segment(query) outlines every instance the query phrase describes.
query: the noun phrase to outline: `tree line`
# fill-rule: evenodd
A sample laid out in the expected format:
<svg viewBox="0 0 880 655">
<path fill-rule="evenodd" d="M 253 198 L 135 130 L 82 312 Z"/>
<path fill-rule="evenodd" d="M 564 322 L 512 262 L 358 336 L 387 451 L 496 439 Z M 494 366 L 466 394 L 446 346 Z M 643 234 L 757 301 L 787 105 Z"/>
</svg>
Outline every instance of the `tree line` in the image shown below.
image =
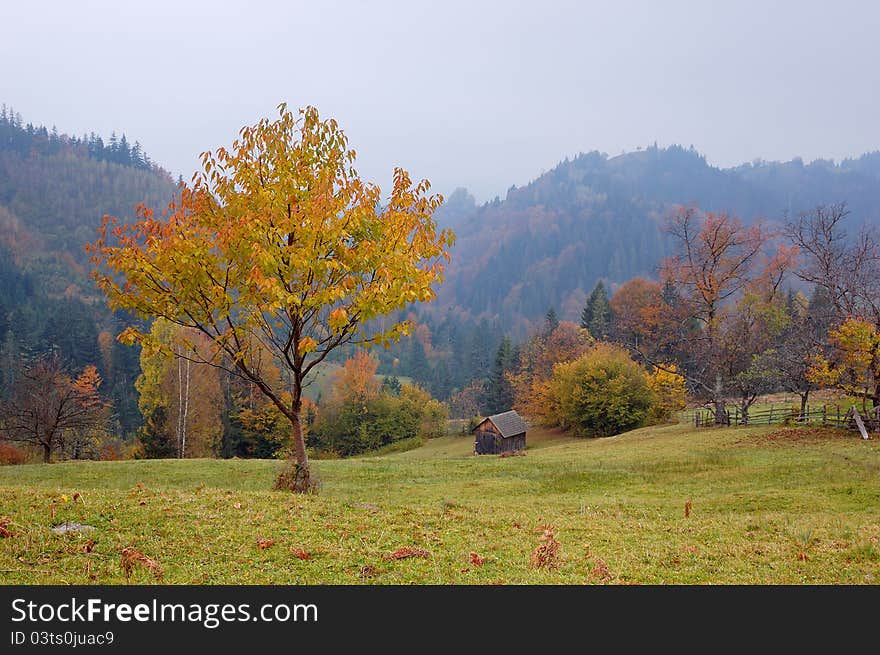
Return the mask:
<svg viewBox="0 0 880 655">
<path fill-rule="evenodd" d="M 161 169 L 151 160 L 138 141 L 131 144 L 125 134 L 118 138 L 114 131 L 106 143 L 100 135 L 93 132 L 79 137 L 59 134 L 54 125 L 51 130 L 42 125 L 37 126 L 30 122 L 24 123 L 20 113 L 2 103 L 0 107 L 0 142 L 4 149 L 13 151 L 23 155 L 54 155 L 67 151 L 98 160 L 149 171 Z"/>
<path fill-rule="evenodd" d="M 681 386 L 691 398 L 711 408 L 718 424 L 727 421 L 726 405 L 735 403 L 744 422 L 759 395 L 782 390 L 799 395 L 802 413 L 812 392 L 828 386 L 860 401 L 866 410 L 880 405 L 880 236 L 876 227 L 864 224 L 858 230 L 845 204 L 822 205 L 784 221 L 775 231 L 760 223 L 747 225 L 731 214 L 699 211 L 696 207 L 681 207 L 668 218 L 664 228 L 674 247 L 653 280 L 638 276 L 618 286 L 610 297 L 603 281 L 595 286 L 582 311 L 580 325 L 558 320 L 555 310 L 548 311 L 543 328 L 517 347 L 506 337 L 497 349 L 491 373 L 479 386 L 461 391 L 451 401 L 454 414 L 491 413 L 514 406 L 557 425 L 565 422 L 552 408 L 587 376 L 583 354 L 594 350 L 595 358 L 615 359 L 612 351 L 596 352 L 599 343 L 616 344 L 651 377 L 655 388 Z M 609 401 L 642 385 L 630 380 L 625 393 L 606 380 L 603 393 Z"/>
</svg>

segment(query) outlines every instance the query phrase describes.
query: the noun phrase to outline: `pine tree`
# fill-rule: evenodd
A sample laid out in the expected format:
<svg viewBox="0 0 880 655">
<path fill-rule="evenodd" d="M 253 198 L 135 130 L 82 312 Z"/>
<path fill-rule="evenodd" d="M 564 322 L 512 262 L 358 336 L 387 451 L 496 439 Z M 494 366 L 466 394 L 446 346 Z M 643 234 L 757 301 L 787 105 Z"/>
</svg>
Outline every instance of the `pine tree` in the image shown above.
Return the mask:
<svg viewBox="0 0 880 655">
<path fill-rule="evenodd" d="M 127 139 L 125 134 L 123 134 L 118 145 L 118 155 L 116 161 L 121 164 L 128 165 L 131 163 L 131 154 Z"/>
<path fill-rule="evenodd" d="M 581 322 L 581 327 L 587 329 L 594 338 L 599 339 L 607 338 L 611 324 L 611 310 L 606 291 L 603 282 L 600 280 L 596 285 L 590 295 L 582 313 Z"/>
<path fill-rule="evenodd" d="M 550 307 L 545 316 L 545 336 L 549 336 L 558 328 L 559 324 L 559 320 L 556 311 L 554 307 Z"/>
<path fill-rule="evenodd" d="M 385 376 L 382 383 L 382 390 L 395 396 L 399 396 L 402 388 L 399 378 L 395 375 L 391 375 L 389 376 Z"/>
<path fill-rule="evenodd" d="M 493 414 L 509 410 L 513 403 L 513 390 L 505 374 L 512 369 L 515 361 L 515 350 L 509 337 L 504 336 L 495 355 L 487 393 L 488 411 Z"/>
<path fill-rule="evenodd" d="M 415 382 L 425 386 L 429 382 L 431 370 L 422 342 L 417 337 L 411 337 L 411 343 L 409 355 L 409 371 L 411 376 Z"/>
</svg>

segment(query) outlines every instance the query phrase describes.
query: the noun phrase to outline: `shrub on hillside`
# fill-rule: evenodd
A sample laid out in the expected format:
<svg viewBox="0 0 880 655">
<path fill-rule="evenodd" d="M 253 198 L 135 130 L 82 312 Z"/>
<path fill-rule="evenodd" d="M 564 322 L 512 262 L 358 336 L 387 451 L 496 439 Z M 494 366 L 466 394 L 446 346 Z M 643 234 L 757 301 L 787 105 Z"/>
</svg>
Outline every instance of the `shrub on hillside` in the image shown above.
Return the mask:
<svg viewBox="0 0 880 655">
<path fill-rule="evenodd" d="M 648 417 L 648 422 L 653 424 L 669 422 L 675 413 L 685 408 L 686 404 L 686 382 L 683 376 L 678 373 L 674 364 L 670 364 L 661 369 L 655 367 L 653 371 L 647 375 L 648 386 L 653 394 L 653 402 Z"/>
<path fill-rule="evenodd" d="M 572 428 L 579 434 L 589 436 L 608 436 L 638 427 L 645 423 L 653 403 L 653 396 L 643 369 L 620 347 L 605 343 L 599 343 L 577 359 L 556 365 L 547 386 L 546 396 L 550 405 L 548 415 L 557 424 L 565 428 Z"/>
<path fill-rule="evenodd" d="M 413 385 L 403 385 L 399 397 L 391 393 L 378 392 L 366 397 L 355 398 L 333 397 L 322 403 L 313 428 L 309 436 L 309 445 L 322 451 L 329 451 L 346 456 L 377 449 L 405 439 L 430 438 L 444 434 L 448 411 L 444 404 L 432 399 L 429 393 Z"/>
<path fill-rule="evenodd" d="M 0 465 L 14 465 L 26 463 L 29 457 L 27 451 L 8 442 L 4 441 L 0 441 Z"/>
</svg>

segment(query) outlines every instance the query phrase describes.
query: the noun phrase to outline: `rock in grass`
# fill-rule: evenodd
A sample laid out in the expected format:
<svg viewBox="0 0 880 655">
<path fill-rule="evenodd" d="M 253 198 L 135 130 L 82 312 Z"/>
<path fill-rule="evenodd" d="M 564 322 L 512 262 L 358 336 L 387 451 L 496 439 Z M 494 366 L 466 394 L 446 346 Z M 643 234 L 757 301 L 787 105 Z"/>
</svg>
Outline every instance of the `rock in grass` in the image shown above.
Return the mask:
<svg viewBox="0 0 880 655">
<path fill-rule="evenodd" d="M 64 522 L 51 528 L 51 531 L 56 534 L 66 534 L 72 532 L 76 533 L 81 532 L 88 532 L 97 529 L 93 526 L 72 522 Z"/>
</svg>

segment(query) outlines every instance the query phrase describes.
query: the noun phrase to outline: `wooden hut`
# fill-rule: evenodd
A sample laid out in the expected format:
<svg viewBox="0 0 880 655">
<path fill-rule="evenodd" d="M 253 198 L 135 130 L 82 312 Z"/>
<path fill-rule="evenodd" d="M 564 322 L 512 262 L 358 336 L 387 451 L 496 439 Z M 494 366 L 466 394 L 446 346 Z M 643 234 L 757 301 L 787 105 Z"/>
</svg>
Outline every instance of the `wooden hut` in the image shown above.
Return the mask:
<svg viewBox="0 0 880 655">
<path fill-rule="evenodd" d="M 481 421 L 474 429 L 475 438 L 474 443 L 474 454 L 498 454 L 509 451 L 525 450 L 527 425 L 523 419 L 514 410 L 490 416 Z"/>
</svg>

